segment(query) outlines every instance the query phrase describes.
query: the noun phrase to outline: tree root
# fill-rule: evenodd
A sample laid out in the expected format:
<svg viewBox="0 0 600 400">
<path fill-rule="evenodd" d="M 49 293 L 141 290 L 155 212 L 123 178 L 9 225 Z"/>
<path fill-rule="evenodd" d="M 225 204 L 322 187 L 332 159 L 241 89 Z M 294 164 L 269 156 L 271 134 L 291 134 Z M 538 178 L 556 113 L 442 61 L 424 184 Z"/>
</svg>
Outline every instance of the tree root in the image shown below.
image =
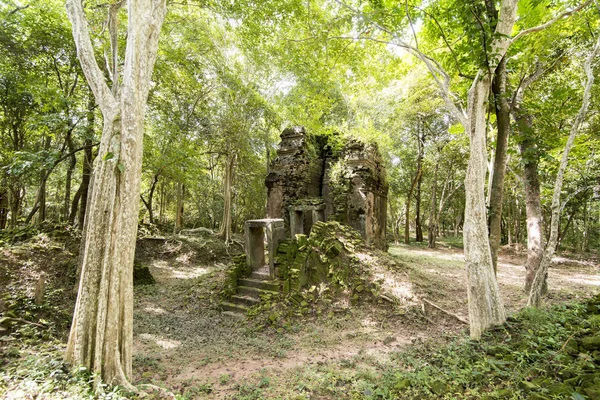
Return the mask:
<svg viewBox="0 0 600 400">
<path fill-rule="evenodd" d="M 140 389 L 144 389 L 152 391 L 156 391 L 159 392 L 162 396 L 166 396 L 166 397 L 175 399 L 176 395 L 168 390 L 158 386 L 151 384 L 141 384 L 143 385 L 139 385 Z M 147 395 L 147 393 L 143 392 L 140 392 L 145 394 L 143 395 Z"/>
<path fill-rule="evenodd" d="M 3 323 L 5 321 L 11 321 L 23 323 L 32 325 L 41 328 L 45 329 L 49 329 L 50 327 L 46 325 L 43 324 L 30 321 L 20 318 L 7 317 L 3 317 L 2 319 Z"/>
<path fill-rule="evenodd" d="M 469 322 L 461 317 L 455 314 L 444 309 L 432 302 L 426 299 L 422 299 L 423 302 L 446 314 L 450 316 L 467 325 L 469 325 Z"/>
</svg>

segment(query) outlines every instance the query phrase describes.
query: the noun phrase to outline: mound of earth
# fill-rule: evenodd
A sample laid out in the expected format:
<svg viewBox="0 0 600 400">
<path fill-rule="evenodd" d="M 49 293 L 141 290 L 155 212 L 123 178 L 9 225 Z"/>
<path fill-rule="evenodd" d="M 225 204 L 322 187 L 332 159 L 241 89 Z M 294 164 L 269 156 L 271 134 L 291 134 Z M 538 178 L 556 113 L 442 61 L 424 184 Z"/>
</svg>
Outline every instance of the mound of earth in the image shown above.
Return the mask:
<svg viewBox="0 0 600 400">
<path fill-rule="evenodd" d="M 251 310 L 252 315 L 266 317 L 272 324 L 284 316 L 297 316 L 344 311 L 359 303 L 368 303 L 382 307 L 407 308 L 418 304 L 411 290 L 406 267 L 388 254 L 367 245 L 357 231 L 337 222 L 315 222 L 309 236 L 297 234 L 295 240 L 283 240 L 278 248 L 275 260 L 277 274 L 283 289 L 280 296 L 265 295 L 262 302 Z M 225 291 L 226 296 L 231 295 L 238 277 L 246 272 L 245 259 L 239 258 L 230 272 L 230 279 Z"/>
</svg>

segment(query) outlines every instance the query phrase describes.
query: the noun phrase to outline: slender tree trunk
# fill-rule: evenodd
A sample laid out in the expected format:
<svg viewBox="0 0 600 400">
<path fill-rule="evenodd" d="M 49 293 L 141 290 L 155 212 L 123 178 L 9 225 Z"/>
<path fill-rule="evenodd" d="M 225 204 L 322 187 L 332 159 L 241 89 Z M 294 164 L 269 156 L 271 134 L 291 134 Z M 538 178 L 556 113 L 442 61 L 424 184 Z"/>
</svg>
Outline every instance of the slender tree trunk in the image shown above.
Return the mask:
<svg viewBox="0 0 600 400">
<path fill-rule="evenodd" d="M 417 170 L 418 168 L 417 176 L 417 180 L 415 202 L 415 222 L 416 238 L 416 242 L 423 242 L 423 236 L 421 218 L 421 197 L 422 175 L 425 137 L 423 128 L 421 128 L 418 138 L 418 147 Z"/>
<path fill-rule="evenodd" d="M 94 153 L 92 147 L 92 143 L 95 136 L 95 112 L 96 102 L 94 96 L 90 95 L 88 99 L 87 116 L 87 134 L 84 143 L 85 147 L 82 168 L 81 197 L 78 218 L 78 227 L 83 230 L 85 225 L 85 219 L 87 210 L 87 206 L 90 200 L 91 191 L 89 190 L 92 176 L 94 157 Z"/>
<path fill-rule="evenodd" d="M 436 200 L 437 188 L 437 179 L 439 167 L 439 157 L 436 161 L 433 178 L 431 193 L 431 199 L 430 212 L 428 234 L 428 248 L 435 248 L 436 246 L 437 228 L 438 230 L 437 223 L 438 217 L 436 214 L 437 198 Z"/>
<path fill-rule="evenodd" d="M 225 162 L 224 185 L 224 193 L 223 191 L 224 201 L 223 220 L 219 231 L 218 236 L 222 238 L 228 243 L 231 239 L 231 213 L 232 185 L 234 168 L 236 155 L 228 152 Z"/>
<path fill-rule="evenodd" d="M 82 163 L 82 181 L 73 199 L 71 207 L 71 211 L 69 219 L 71 225 L 74 225 L 76 217 L 78 216 L 78 221 L 77 225 L 79 229 L 83 229 L 88 201 L 90 192 L 89 191 L 91 176 L 92 175 L 93 163 L 92 139 L 86 139 L 84 142 L 84 155 Z"/>
<path fill-rule="evenodd" d="M 544 242 L 542 224 L 542 215 L 540 185 L 538 173 L 538 157 L 534 148 L 534 145 L 530 139 L 524 139 L 520 145 L 520 150 L 523 163 L 524 173 L 524 181 L 526 202 L 527 228 L 527 258 L 525 267 L 526 271 L 525 286 L 525 291 L 529 294 L 536 268 L 540 263 L 543 256 L 543 250 L 542 243 Z M 531 116 L 527 115 L 517 117 L 517 123 L 521 132 L 524 132 L 525 127 L 529 128 L 532 121 Z"/>
<path fill-rule="evenodd" d="M 423 235 L 421 219 L 421 192 L 422 178 L 422 174 L 421 174 L 417 183 L 416 191 L 415 214 L 416 238 L 416 242 L 423 242 Z"/>
<path fill-rule="evenodd" d="M 89 189 L 91 185 L 94 157 L 94 153 L 92 147 L 92 138 L 85 139 L 86 148 L 84 154 L 82 169 L 82 188 L 78 219 L 78 225 L 82 230 L 84 226 L 87 210 L 87 206 L 90 201 L 90 197 L 91 193 Z"/>
<path fill-rule="evenodd" d="M 421 220 L 421 185 L 422 179 L 419 179 L 419 182 L 417 183 L 416 194 L 415 218 L 416 234 L 416 242 L 423 242 L 423 232 Z"/>
<path fill-rule="evenodd" d="M 154 224 L 153 203 L 153 198 L 154 194 L 159 178 L 159 173 L 155 173 L 157 174 L 154 174 L 153 180 L 148 196 L 148 200 L 146 201 L 142 196 L 142 200 L 146 207 L 148 211 L 149 215 L 149 220 L 150 224 Z"/>
<path fill-rule="evenodd" d="M 420 178 L 421 173 L 421 169 L 418 169 L 416 174 L 412 182 L 407 198 L 405 212 L 405 220 L 404 243 L 409 245 L 410 241 L 410 205 L 413 194 L 417 183 Z"/>
<path fill-rule="evenodd" d="M 564 238 L 567 234 L 569 228 L 576 213 L 575 209 L 573 211 L 569 216 L 566 223 L 564 228 L 560 230 L 560 221 L 559 224 L 559 228 L 558 237 L 556 245 L 555 252 L 559 251 L 561 245 Z"/>
<path fill-rule="evenodd" d="M 592 88 L 594 80 L 593 61 L 600 51 L 600 35 L 597 35 L 597 42 L 585 62 L 584 69 L 586 75 L 586 79 L 581 107 L 574 121 L 562 156 L 555 183 L 551 207 L 552 213 L 550 225 L 550 235 L 541 261 L 535 272 L 528 300 L 528 306 L 537 307 L 541 305 L 542 297 L 548 269 L 554 255 L 558 239 L 558 231 L 562 209 L 560 198 L 564 179 L 564 175 L 567 167 L 569 154 L 581 125 L 585 118 L 590 101 Z"/>
<path fill-rule="evenodd" d="M 164 179 L 160 185 L 160 195 L 159 216 L 159 222 L 162 226 L 163 225 L 165 224 L 164 215 L 166 207 L 165 202 L 165 184 Z"/>
<path fill-rule="evenodd" d="M 38 194 L 38 200 L 37 209 L 38 213 L 37 220 L 38 223 L 45 222 L 47 213 L 46 200 L 46 172 L 42 172 L 40 177 L 41 181 Z M 35 214 L 36 209 L 36 205 L 34 205 L 34 209 L 32 214 Z M 32 219 L 28 217 L 27 222 Z M 30 214 L 32 217 L 34 216 Z"/>
<path fill-rule="evenodd" d="M 128 0 L 127 42 L 122 77 L 114 76 L 114 88 L 110 90 L 96 61 L 81 0 L 67 0 L 67 12 L 73 26 L 73 34 L 83 71 L 103 114 L 103 134 L 91 184 L 91 190 L 84 232 L 84 245 L 78 294 L 65 357 L 73 366 L 82 366 L 96 375 L 96 384 L 99 379 L 108 384 L 118 384 L 135 391 L 129 381 L 132 376 L 133 317 L 133 262 L 138 221 L 143 142 L 144 117 L 151 76 L 156 58 L 159 32 L 166 13 L 165 0 Z M 113 38 L 117 10 L 122 3 L 110 5 L 109 29 Z"/>
<path fill-rule="evenodd" d="M 71 202 L 70 211 L 68 220 L 70 225 L 74 226 L 81 197 L 82 189 L 82 184 L 81 182 Z"/>
<path fill-rule="evenodd" d="M 8 220 L 8 192 L 9 191 L 4 188 L 0 188 L 0 230 L 4 230 L 6 228 Z"/>
<path fill-rule="evenodd" d="M 17 183 L 13 183 L 10 188 L 10 212 L 11 216 L 10 223 L 10 227 L 14 229 L 17 225 L 19 215 L 21 208 L 22 194 L 21 196 L 22 189 Z"/>
<path fill-rule="evenodd" d="M 404 209 L 400 209 L 402 210 L 399 210 L 396 220 L 394 222 L 394 227 L 398 236 L 398 241 L 400 236 L 400 231 L 402 224 L 402 214 L 404 213 Z"/>
<path fill-rule="evenodd" d="M 500 62 L 496 70 L 494 82 L 492 86 L 492 90 L 496 105 L 495 110 L 497 118 L 497 137 L 490 197 L 489 230 L 490 244 L 494 273 L 497 273 L 497 264 L 498 252 L 501 242 L 501 226 L 503 195 L 507 158 L 507 151 L 510 126 L 510 110 L 507 98 L 506 88 L 507 86 L 507 76 L 506 61 L 504 57 Z"/>
<path fill-rule="evenodd" d="M 486 198 L 486 207 L 488 207 L 489 209 L 491 198 L 492 189 L 493 175 L 494 175 L 493 160 L 495 159 L 494 155 L 495 153 L 495 149 L 492 149 L 492 153 L 489 160 L 486 165 L 487 165 L 488 177 L 487 183 Z"/>
<path fill-rule="evenodd" d="M 71 197 L 71 193 L 72 175 L 77 163 L 76 155 L 72 135 L 72 129 L 68 129 L 66 141 L 70 155 L 69 159 L 70 159 L 66 174 L 65 189 L 63 211 L 63 220 L 68 221 L 70 216 Z"/>
<path fill-rule="evenodd" d="M 584 207 L 584 219 L 582 247 L 582 251 L 589 252 L 589 243 L 590 227 L 589 206 L 589 202 L 586 200 Z M 1 219 L 0 222 L 0 229 L 3 229 L 1 225 Z M 0 207 L 0 219 L 1 217 L 1 212 L 2 212 Z"/>
<path fill-rule="evenodd" d="M 470 327 L 470 333 L 472 338 L 479 338 L 484 330 L 490 326 L 503 324 L 506 318 L 505 311 L 500 296 L 498 284 L 494 272 L 488 235 L 487 220 L 485 200 L 485 179 L 487 158 L 486 137 L 485 101 L 487 100 L 490 86 L 489 75 L 480 73 L 480 77 L 474 81 L 469 93 L 469 117 L 470 153 L 465 183 L 465 218 L 463 230 L 465 254 L 465 258 L 468 274 L 468 295 Z"/>
<path fill-rule="evenodd" d="M 174 233 L 180 232 L 183 226 L 184 199 L 185 191 L 185 187 L 183 183 L 177 182 L 177 193 L 176 210 L 176 214 L 174 224 Z"/>
<path fill-rule="evenodd" d="M 516 208 L 515 219 L 516 219 L 515 224 L 516 225 L 515 230 L 515 240 L 516 244 L 521 242 L 522 223 L 521 225 L 522 210 L 521 206 L 518 200 L 518 198 L 515 203 Z"/>
<path fill-rule="evenodd" d="M 399 243 L 399 234 L 396 223 L 397 218 L 395 209 L 392 203 L 391 197 L 388 197 L 388 204 L 390 212 L 391 220 L 393 225 L 392 227 L 392 231 L 394 239 L 394 243 L 397 244 Z"/>
<path fill-rule="evenodd" d="M 39 205 L 38 223 L 45 222 L 47 214 L 46 199 L 46 183 L 51 171 L 43 170 L 40 174 L 40 185 L 38 194 L 38 198 L 37 202 Z M 44 139 L 44 150 L 48 152 L 51 146 L 51 138 L 48 134 Z M 27 219 L 29 223 L 29 221 L 33 215 L 30 215 Z M 34 211 L 32 214 L 36 213 Z M 34 207 L 35 210 L 35 204 Z"/>
</svg>

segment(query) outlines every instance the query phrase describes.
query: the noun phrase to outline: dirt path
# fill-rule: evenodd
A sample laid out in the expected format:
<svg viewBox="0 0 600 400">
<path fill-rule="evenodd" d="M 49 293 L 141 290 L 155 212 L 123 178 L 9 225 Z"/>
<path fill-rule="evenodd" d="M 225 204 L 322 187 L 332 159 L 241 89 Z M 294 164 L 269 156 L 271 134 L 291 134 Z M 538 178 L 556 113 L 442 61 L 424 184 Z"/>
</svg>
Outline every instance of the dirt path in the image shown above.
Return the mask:
<svg viewBox="0 0 600 400">
<path fill-rule="evenodd" d="M 390 354 L 414 342 L 434 338 L 441 340 L 465 329 L 465 325 L 437 311 L 416 307 L 420 298 L 427 298 L 446 309 L 467 318 L 467 303 L 465 289 L 466 276 L 462 253 L 455 250 L 432 250 L 413 247 L 398 246 L 390 248 L 390 254 L 403 265 L 402 275 L 405 279 L 402 289 L 413 305 L 393 311 L 388 307 L 355 308 L 345 313 L 325 318 L 291 321 L 282 329 L 253 329 L 250 323 L 223 317 L 218 310 L 218 297 L 214 292 L 224 277 L 225 266 L 221 264 L 191 265 L 187 262 L 153 262 L 149 267 L 158 284 L 136 288 L 135 317 L 134 380 L 138 383 L 153 383 L 190 398 L 227 398 L 249 382 L 288 385 L 293 381 L 293 374 L 303 369 L 330 363 L 375 363 L 386 359 Z M 597 263 L 559 258 L 549 273 L 550 300 L 556 302 L 588 295 L 600 290 L 600 267 Z M 510 313 L 524 306 L 526 299 L 521 289 L 524 278 L 523 258 L 519 256 L 502 256 L 499 265 L 499 280 L 504 301 Z"/>
</svg>

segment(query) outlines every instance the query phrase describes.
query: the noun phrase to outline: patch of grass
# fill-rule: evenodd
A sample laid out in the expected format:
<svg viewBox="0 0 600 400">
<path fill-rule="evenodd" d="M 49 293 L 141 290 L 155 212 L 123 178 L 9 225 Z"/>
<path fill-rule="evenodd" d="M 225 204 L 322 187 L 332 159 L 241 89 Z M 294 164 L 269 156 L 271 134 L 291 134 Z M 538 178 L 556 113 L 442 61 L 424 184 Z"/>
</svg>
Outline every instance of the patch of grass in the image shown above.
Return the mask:
<svg viewBox="0 0 600 400">
<path fill-rule="evenodd" d="M 219 383 L 222 385 L 226 385 L 231 382 L 232 376 L 229 374 L 224 374 L 219 377 Z"/>
<path fill-rule="evenodd" d="M 442 237 L 437 239 L 438 242 L 447 246 L 459 249 L 463 249 L 464 245 L 463 244 L 463 236 L 461 235 L 456 236 L 452 235 L 453 236 Z"/>
</svg>

